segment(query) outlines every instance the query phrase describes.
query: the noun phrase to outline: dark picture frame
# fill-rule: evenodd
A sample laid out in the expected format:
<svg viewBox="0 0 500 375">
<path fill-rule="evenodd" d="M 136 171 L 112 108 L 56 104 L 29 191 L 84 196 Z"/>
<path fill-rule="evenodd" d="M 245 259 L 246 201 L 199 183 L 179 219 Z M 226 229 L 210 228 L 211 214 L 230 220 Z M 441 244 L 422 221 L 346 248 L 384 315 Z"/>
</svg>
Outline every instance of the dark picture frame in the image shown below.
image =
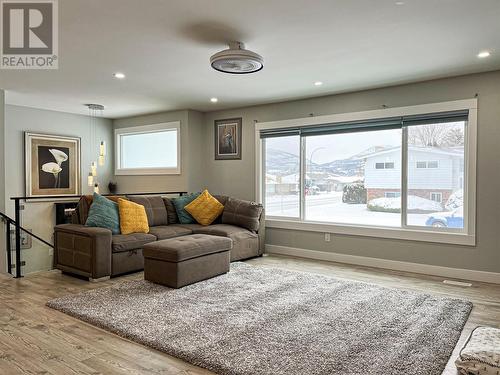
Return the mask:
<svg viewBox="0 0 500 375">
<path fill-rule="evenodd" d="M 27 197 L 43 197 L 80 195 L 81 191 L 81 169 L 80 165 L 81 155 L 81 151 L 80 147 L 81 141 L 80 137 L 74 137 L 24 132 L 25 144 L 25 192 Z"/>
<path fill-rule="evenodd" d="M 236 160 L 241 159 L 242 139 L 242 117 L 238 118 L 234 118 L 217 120 L 214 121 L 214 140 L 215 160 Z"/>
</svg>

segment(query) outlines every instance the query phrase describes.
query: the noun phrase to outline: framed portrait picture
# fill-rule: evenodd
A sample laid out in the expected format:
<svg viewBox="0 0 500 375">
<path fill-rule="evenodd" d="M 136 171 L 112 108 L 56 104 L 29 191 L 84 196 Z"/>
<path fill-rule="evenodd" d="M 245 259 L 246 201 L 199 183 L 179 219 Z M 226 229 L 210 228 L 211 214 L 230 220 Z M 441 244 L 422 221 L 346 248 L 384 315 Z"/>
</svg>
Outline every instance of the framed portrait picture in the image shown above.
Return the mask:
<svg viewBox="0 0 500 375">
<path fill-rule="evenodd" d="M 74 137 L 60 136 L 25 132 L 25 163 L 26 197 L 49 197 L 71 195 L 79 195 L 81 191 L 80 160 L 80 137 Z"/>
<path fill-rule="evenodd" d="M 242 141 L 241 137 L 242 125 L 242 118 L 233 118 L 231 119 L 215 120 L 214 128 L 215 132 L 215 160 L 241 159 L 241 149 Z"/>
</svg>

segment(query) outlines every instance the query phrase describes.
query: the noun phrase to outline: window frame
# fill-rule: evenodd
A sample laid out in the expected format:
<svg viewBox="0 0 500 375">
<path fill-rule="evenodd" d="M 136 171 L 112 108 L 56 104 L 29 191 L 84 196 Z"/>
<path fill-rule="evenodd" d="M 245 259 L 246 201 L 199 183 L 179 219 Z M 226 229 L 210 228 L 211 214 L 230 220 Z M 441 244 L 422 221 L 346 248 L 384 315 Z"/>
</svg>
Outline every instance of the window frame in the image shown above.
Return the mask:
<svg viewBox="0 0 500 375">
<path fill-rule="evenodd" d="M 173 121 L 175 122 L 160 123 L 149 125 L 122 128 L 118 128 L 114 130 L 115 160 L 115 175 L 177 175 L 181 174 L 181 136 L 180 121 Z M 156 133 L 164 131 L 176 131 L 177 135 L 177 165 L 174 167 L 146 168 L 121 168 L 122 158 L 121 137 L 126 135 Z"/>
<path fill-rule="evenodd" d="M 255 194 L 257 202 L 264 203 L 265 180 L 262 175 L 264 171 L 263 158 L 263 141 L 260 137 L 260 130 L 295 128 L 307 126 L 315 126 L 327 123 L 339 123 L 349 121 L 360 121 L 397 116 L 419 115 L 425 113 L 437 113 L 449 111 L 469 110 L 468 119 L 465 126 L 464 163 L 464 178 L 466 182 L 464 186 L 464 227 L 462 231 L 458 232 L 449 228 L 444 229 L 420 226 L 406 225 L 406 193 L 401 193 L 402 205 L 402 227 L 391 227 L 336 223 L 304 220 L 304 200 L 303 183 L 301 183 L 300 215 L 299 219 L 295 218 L 277 217 L 266 215 L 266 227 L 348 235 L 398 239 L 475 246 L 476 242 L 476 171 L 477 149 L 477 98 L 453 101 L 382 109 L 302 118 L 259 123 L 255 123 L 255 154 L 256 176 Z M 402 179 L 401 192 L 406 191 L 408 167 L 407 158 L 407 128 L 403 127 L 402 162 Z M 301 154 L 301 163 L 303 163 L 302 151 L 303 145 L 302 141 Z M 301 178 L 303 172 L 301 167 Z M 303 142 L 305 137 L 301 137 Z"/>
</svg>

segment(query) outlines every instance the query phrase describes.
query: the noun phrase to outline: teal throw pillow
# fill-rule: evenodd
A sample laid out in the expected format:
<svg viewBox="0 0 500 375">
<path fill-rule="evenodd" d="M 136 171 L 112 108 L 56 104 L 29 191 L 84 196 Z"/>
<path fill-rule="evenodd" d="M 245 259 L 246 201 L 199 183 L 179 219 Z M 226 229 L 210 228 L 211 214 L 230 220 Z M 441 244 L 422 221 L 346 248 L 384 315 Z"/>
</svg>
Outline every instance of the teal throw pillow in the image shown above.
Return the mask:
<svg viewBox="0 0 500 375">
<path fill-rule="evenodd" d="M 87 220 L 85 225 L 91 227 L 97 227 L 106 228 L 111 230 L 113 234 L 120 234 L 120 226 L 118 204 L 94 192 L 93 197 L 93 201 L 90 207 Z"/>
<path fill-rule="evenodd" d="M 176 198 L 171 199 L 176 211 L 178 217 L 179 223 L 184 224 L 189 224 L 196 223 L 196 220 L 183 208 L 190 203 L 195 199 L 202 193 L 198 192 L 198 193 L 186 194 Z"/>
</svg>

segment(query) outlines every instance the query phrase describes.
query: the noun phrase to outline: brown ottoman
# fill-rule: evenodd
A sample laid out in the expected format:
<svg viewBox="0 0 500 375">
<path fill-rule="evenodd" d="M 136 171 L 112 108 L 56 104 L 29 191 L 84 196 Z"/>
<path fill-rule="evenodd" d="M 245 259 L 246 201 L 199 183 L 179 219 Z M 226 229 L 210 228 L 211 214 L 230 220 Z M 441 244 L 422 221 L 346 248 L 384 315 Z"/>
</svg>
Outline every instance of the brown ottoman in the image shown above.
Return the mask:
<svg viewBox="0 0 500 375">
<path fill-rule="evenodd" d="M 230 260 L 230 251 L 232 247 L 232 239 L 225 237 L 201 234 L 194 234 L 180 237 L 162 240 L 146 244 L 143 248 L 144 262 L 144 279 L 173 288 L 178 288 L 228 272 Z"/>
</svg>

